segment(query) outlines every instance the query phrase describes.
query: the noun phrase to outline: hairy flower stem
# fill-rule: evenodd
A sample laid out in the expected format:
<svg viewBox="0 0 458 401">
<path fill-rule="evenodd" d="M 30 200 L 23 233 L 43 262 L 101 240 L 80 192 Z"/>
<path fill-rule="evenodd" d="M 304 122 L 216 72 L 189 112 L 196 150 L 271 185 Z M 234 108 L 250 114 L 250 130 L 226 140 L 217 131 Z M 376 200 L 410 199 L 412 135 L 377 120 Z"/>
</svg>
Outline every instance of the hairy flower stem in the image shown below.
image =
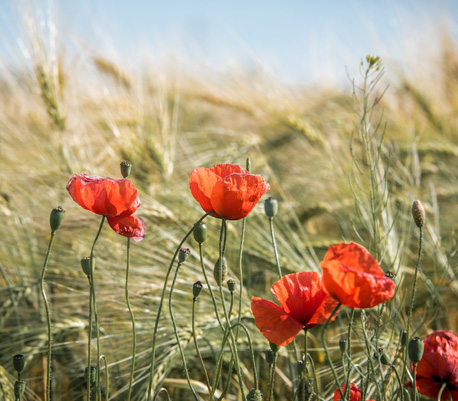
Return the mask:
<svg viewBox="0 0 458 401">
<path fill-rule="evenodd" d="M 442 385 L 438 394 L 437 401 L 441 401 L 442 394 L 444 390 L 446 387 L 447 383 L 445 381 Z M 449 393 L 450 395 L 450 392 Z"/>
<path fill-rule="evenodd" d="M 382 396 L 381 392 L 375 371 L 372 355 L 373 355 L 373 351 L 372 353 L 365 325 L 365 313 L 363 309 L 361 316 L 361 325 L 365 342 L 367 356 L 369 365 L 370 371 L 371 374 L 374 379 L 377 391 L 378 399 L 382 401 Z"/>
<path fill-rule="evenodd" d="M 347 353 L 348 363 L 346 371 L 348 373 L 345 375 L 346 379 L 346 383 L 350 383 L 351 361 L 351 339 L 353 323 L 354 316 L 355 310 L 354 308 L 351 308 L 347 336 Z M 346 400 L 348 396 L 349 398 L 350 388 L 351 386 L 346 385 L 345 389 L 344 400 Z M 344 368 L 345 370 L 345 365 Z"/>
<path fill-rule="evenodd" d="M 315 389 L 316 399 L 319 400 L 321 399 L 319 391 L 318 380 L 316 373 L 315 365 L 312 358 L 310 354 L 308 354 L 309 363 L 310 363 L 312 369 L 312 373 L 315 385 Z"/>
<path fill-rule="evenodd" d="M 106 357 L 103 355 L 101 355 L 101 359 L 105 360 L 104 361 L 105 373 L 105 386 L 106 388 L 105 401 L 108 401 L 109 399 L 109 380 L 108 365 Z"/>
<path fill-rule="evenodd" d="M 127 241 L 127 253 L 126 270 L 125 293 L 125 297 L 128 308 L 130 314 L 132 325 L 132 338 L 133 342 L 132 347 L 132 360 L 130 377 L 128 393 L 127 400 L 130 401 L 131 397 L 132 389 L 134 374 L 136 354 L 136 328 L 134 315 L 129 301 L 128 282 L 129 278 L 130 258 L 130 239 L 128 236 Z"/>
<path fill-rule="evenodd" d="M 308 382 L 306 382 L 308 378 L 308 372 L 307 365 L 308 357 L 307 359 L 308 353 L 308 341 L 307 330 L 306 328 L 302 331 L 304 331 L 304 355 L 303 359 L 304 363 L 304 367 L 303 371 L 301 375 L 301 400 L 305 400 L 306 392 L 306 386 L 308 386 Z"/>
<path fill-rule="evenodd" d="M 94 274 L 94 262 L 93 264 L 95 246 L 100 234 L 106 217 L 103 216 L 97 233 L 92 246 L 90 256 L 91 280 L 91 285 L 90 306 L 89 317 L 89 327 L 88 350 L 88 361 L 87 384 L 87 400 L 90 400 L 90 387 L 91 357 L 92 315 L 93 313 L 96 327 L 97 347 L 97 367 L 96 373 L 97 377 L 96 386 L 96 393 L 99 400 L 101 399 L 100 384 L 100 342 L 99 325 L 97 309 L 96 304 L 96 296 Z"/>
<path fill-rule="evenodd" d="M 192 334 L 197 355 L 201 365 L 205 378 L 205 382 L 206 382 L 209 393 L 211 393 L 211 386 L 209 380 L 208 374 L 201 354 L 198 345 L 195 326 L 195 307 L 197 299 L 198 298 L 193 297 L 192 308 Z"/>
<path fill-rule="evenodd" d="M 403 393 L 404 386 L 398 371 L 395 365 L 393 364 L 392 363 L 391 367 L 394 371 L 397 379 L 400 393 L 400 401 L 404 401 L 404 391 Z"/>
<path fill-rule="evenodd" d="M 46 312 L 48 331 L 48 346 L 47 369 L 47 374 L 46 397 L 47 401 L 52 401 L 51 376 L 52 352 L 52 336 L 51 319 L 49 307 L 44 287 L 44 279 L 47 265 L 55 234 L 55 231 L 52 231 L 42 270 L 40 285 L 41 285 L 41 290 L 45 306 Z"/>
<path fill-rule="evenodd" d="M 272 242 L 275 258 L 279 279 L 281 279 L 283 275 L 282 274 L 279 258 L 276 240 L 274 230 L 273 221 L 273 217 L 269 217 L 269 223 L 271 235 Z"/>
<path fill-rule="evenodd" d="M 332 318 L 337 312 L 339 309 L 341 305 L 340 301 L 336 306 L 327 320 L 323 326 L 321 333 L 321 338 L 324 350 L 325 350 L 326 357 L 330 365 L 331 370 L 333 374 L 335 382 L 340 394 L 340 396 L 344 401 L 344 395 L 342 391 L 340 383 L 335 369 L 329 354 L 325 339 L 325 332 L 328 325 Z"/>
<path fill-rule="evenodd" d="M 417 363 L 413 363 L 413 383 L 414 401 L 417 401 L 418 397 L 418 391 L 416 387 L 416 375 Z"/>
<path fill-rule="evenodd" d="M 158 311 L 156 317 L 155 324 L 153 332 L 152 357 L 150 368 L 149 382 L 148 389 L 147 400 L 150 401 L 151 399 L 152 385 L 153 379 L 153 375 L 155 364 L 155 360 L 156 346 L 158 326 L 161 313 L 166 290 L 169 276 L 174 264 L 176 258 L 182 246 L 186 240 L 191 234 L 195 226 L 204 220 L 209 214 L 214 213 L 211 211 L 202 216 L 193 226 L 187 233 L 178 246 L 172 259 L 166 274 L 165 278 L 160 302 L 158 307 Z"/>
<path fill-rule="evenodd" d="M 274 383 L 276 366 L 277 358 L 278 353 L 276 351 L 273 356 L 273 363 L 272 363 L 270 375 L 269 380 L 269 396 L 268 401 L 273 401 L 274 399 Z"/>
<path fill-rule="evenodd" d="M 173 328 L 180 354 L 182 359 L 183 369 L 190 389 L 196 401 L 200 401 L 192 385 L 187 366 L 184 351 L 181 345 L 180 339 L 179 337 L 175 319 L 173 312 L 172 303 L 173 292 L 179 270 L 182 264 L 183 263 L 179 262 L 176 269 L 171 286 L 169 294 L 169 312 L 171 317 Z"/>
</svg>

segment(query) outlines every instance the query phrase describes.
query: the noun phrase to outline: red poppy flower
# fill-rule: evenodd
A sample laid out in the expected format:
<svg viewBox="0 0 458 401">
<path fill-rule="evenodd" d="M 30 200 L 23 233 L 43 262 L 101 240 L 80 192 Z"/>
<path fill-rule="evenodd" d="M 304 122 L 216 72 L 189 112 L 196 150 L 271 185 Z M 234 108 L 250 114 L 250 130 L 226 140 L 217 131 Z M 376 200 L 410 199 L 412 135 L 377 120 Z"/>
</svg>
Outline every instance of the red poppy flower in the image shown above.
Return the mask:
<svg viewBox="0 0 458 401">
<path fill-rule="evenodd" d="M 256 297 L 252 298 L 251 307 L 255 320 L 256 326 L 269 342 L 282 346 L 289 344 L 303 328 L 309 329 L 319 324 L 324 324 L 331 314 L 338 302 L 328 295 L 323 288 L 321 276 L 315 272 L 301 272 L 284 276 L 272 286 L 271 290 L 279 302 L 281 307 L 269 301 Z"/>
<path fill-rule="evenodd" d="M 321 264 L 323 271 L 323 281 L 325 289 L 329 294 L 340 302 L 349 307 L 356 308 L 371 308 L 394 297 L 395 287 L 394 282 L 389 278 L 385 277 L 384 273 L 379 266 L 377 262 L 364 247 L 352 242 L 350 243 L 342 243 L 330 246 Z"/>
<path fill-rule="evenodd" d="M 214 217 L 223 217 L 230 220 L 234 220 L 241 219 L 247 216 L 254 207 L 261 197 L 270 187 L 260 175 L 254 175 L 237 165 L 227 164 L 214 165 L 211 169 L 203 168 L 197 168 L 191 172 L 189 180 L 191 192 L 194 197 L 200 204 L 205 212 L 215 211 Z"/>
<path fill-rule="evenodd" d="M 130 180 L 124 179 L 119 180 L 108 178 L 94 177 L 83 173 L 79 175 L 76 174 L 71 177 L 66 187 L 75 202 L 85 209 L 89 210 L 96 214 L 108 216 L 117 216 L 129 209 L 137 202 L 138 191 Z"/>
<path fill-rule="evenodd" d="M 108 217 L 107 220 L 111 228 L 117 233 L 126 237 L 133 238 L 136 242 L 140 241 L 144 238 L 145 234 L 145 225 L 143 219 L 135 216 L 129 216 L 125 217 Z"/>
<path fill-rule="evenodd" d="M 418 391 L 422 394 L 433 399 L 437 399 L 441 386 L 446 382 L 446 387 L 442 393 L 441 400 L 449 400 L 449 392 L 451 393 L 453 401 L 458 401 L 458 338 L 452 331 L 436 331 L 424 338 L 424 351 L 422 359 L 417 363 L 416 378 L 416 386 Z"/>
<path fill-rule="evenodd" d="M 361 390 L 354 384 L 356 383 L 351 383 L 350 388 L 350 397 L 349 401 L 360 401 L 361 397 Z M 341 398 L 339 390 L 336 390 L 334 394 L 333 401 L 337 401 L 341 400 Z M 346 384 L 343 384 L 341 388 L 342 392 L 344 393 L 346 388 Z M 375 401 L 373 400 L 366 400 L 369 401 Z"/>
</svg>

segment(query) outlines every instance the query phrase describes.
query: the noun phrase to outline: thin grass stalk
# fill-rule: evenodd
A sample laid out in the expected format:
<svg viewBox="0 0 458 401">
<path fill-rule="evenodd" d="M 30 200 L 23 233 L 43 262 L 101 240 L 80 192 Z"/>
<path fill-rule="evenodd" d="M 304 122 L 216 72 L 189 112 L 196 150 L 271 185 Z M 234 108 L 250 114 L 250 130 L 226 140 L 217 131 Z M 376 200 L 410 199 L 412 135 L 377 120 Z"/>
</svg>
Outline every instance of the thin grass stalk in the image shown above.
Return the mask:
<svg viewBox="0 0 458 401">
<path fill-rule="evenodd" d="M 105 373 L 105 386 L 106 388 L 105 401 L 108 401 L 109 399 L 109 376 L 107 359 L 106 359 L 105 355 L 101 355 L 101 357 L 104 361 Z"/>
<path fill-rule="evenodd" d="M 126 269 L 125 292 L 125 297 L 129 312 L 132 324 L 132 359 L 130 377 L 128 393 L 127 400 L 130 401 L 131 397 L 133 382 L 135 366 L 136 352 L 136 327 L 134 315 L 129 300 L 128 283 L 129 279 L 130 257 L 130 239 L 128 236 L 127 241 L 127 253 Z"/>
<path fill-rule="evenodd" d="M 400 401 L 404 401 L 404 391 L 403 393 L 404 386 L 402 382 L 401 378 L 397 369 L 395 365 L 393 363 L 391 366 L 395 373 L 398 383 L 400 394 Z"/>
<path fill-rule="evenodd" d="M 269 224 L 273 249 L 274 252 L 276 265 L 279 278 L 280 279 L 283 277 L 282 273 L 279 258 L 277 246 L 274 229 L 273 222 L 273 217 L 269 217 Z"/>
<path fill-rule="evenodd" d="M 370 345 L 366 330 L 365 324 L 365 320 L 364 311 L 362 311 L 361 320 L 361 324 L 364 338 L 365 342 L 367 357 L 370 370 L 374 378 L 375 383 L 379 400 L 383 399 L 382 398 L 381 392 L 378 381 L 376 378 L 375 368 L 374 367 L 372 355 L 373 353 L 371 352 Z"/>
<path fill-rule="evenodd" d="M 185 376 L 189 387 L 196 401 L 200 401 L 192 385 L 187 366 L 184 351 L 181 345 L 180 339 L 179 337 L 175 319 L 173 312 L 172 303 L 173 292 L 176 281 L 180 267 L 184 263 L 178 262 L 177 266 L 172 282 L 169 294 L 169 311 L 173 327 L 174 332 L 181 357 Z"/>
<path fill-rule="evenodd" d="M 44 279 L 47 265 L 50 253 L 53 243 L 55 235 L 55 231 L 52 231 L 49 243 L 42 270 L 40 284 L 43 299 L 45 306 L 47 322 L 48 340 L 47 366 L 46 397 L 46 401 L 51 401 L 52 399 L 51 377 L 52 357 L 52 334 L 51 319 L 48 301 L 44 287 Z"/>
<path fill-rule="evenodd" d="M 171 262 L 167 271 L 162 292 L 154 327 L 153 333 L 152 356 L 149 379 L 147 399 L 149 401 L 151 400 L 152 383 L 153 379 L 153 375 L 155 364 L 155 357 L 156 347 L 157 333 L 159 321 L 161 314 L 165 293 L 167 286 L 168 279 L 176 258 L 182 246 L 186 240 L 191 234 L 195 226 L 204 220 L 209 214 L 213 213 L 215 212 L 211 211 L 204 214 L 193 226 L 187 233 L 178 246 L 175 252 Z"/>
</svg>

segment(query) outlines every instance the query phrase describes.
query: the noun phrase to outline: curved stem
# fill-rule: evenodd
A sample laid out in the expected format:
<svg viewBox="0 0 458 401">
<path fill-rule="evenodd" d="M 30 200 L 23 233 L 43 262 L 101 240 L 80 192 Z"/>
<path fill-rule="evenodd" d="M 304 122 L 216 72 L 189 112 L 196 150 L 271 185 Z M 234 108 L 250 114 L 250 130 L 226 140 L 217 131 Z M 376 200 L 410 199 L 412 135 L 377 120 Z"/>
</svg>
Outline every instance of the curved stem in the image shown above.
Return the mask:
<svg viewBox="0 0 458 401">
<path fill-rule="evenodd" d="M 340 398 L 344 399 L 344 395 L 342 391 L 340 383 L 335 369 L 329 354 L 326 343 L 324 334 L 328 325 L 332 318 L 339 309 L 341 305 L 340 301 L 336 306 L 327 320 L 323 326 L 321 333 L 321 337 L 326 356 L 330 365 L 334 378 L 336 384 L 340 394 Z"/>
<path fill-rule="evenodd" d="M 132 389 L 134 374 L 136 354 L 136 328 L 134 315 L 129 301 L 128 284 L 129 277 L 130 259 L 130 239 L 128 236 L 127 241 L 127 253 L 126 270 L 125 293 L 125 297 L 128 308 L 130 314 L 132 325 L 132 336 L 133 340 L 132 351 L 132 360 L 130 378 L 129 384 L 128 395 L 127 400 L 130 401 L 131 397 Z"/>
<path fill-rule="evenodd" d="M 312 374 L 314 379 L 315 385 L 315 392 L 317 400 L 320 400 L 320 396 L 318 384 L 318 380 L 317 378 L 315 366 L 312 358 L 311 355 L 307 354 L 309 361 L 312 368 Z"/>
<path fill-rule="evenodd" d="M 442 396 L 442 394 L 444 390 L 446 387 L 447 383 L 444 382 L 442 385 L 438 394 L 437 401 L 440 401 Z"/>
<path fill-rule="evenodd" d="M 181 357 L 184 371 L 189 387 L 196 401 L 200 401 L 193 387 L 190 379 L 185 357 L 178 333 L 175 319 L 173 313 L 172 306 L 172 302 L 173 290 L 178 276 L 179 268 L 181 267 L 182 263 L 179 262 L 177 266 L 173 280 L 171 286 L 169 296 L 169 311 L 171 318 L 175 336 Z"/>
<path fill-rule="evenodd" d="M 209 393 L 211 393 L 211 386 L 209 380 L 208 374 L 201 354 L 198 346 L 196 333 L 195 326 L 195 306 L 197 299 L 193 297 L 192 310 L 192 334 L 196 350 L 202 369 L 204 373 L 205 379 Z"/>
<path fill-rule="evenodd" d="M 153 380 L 153 375 L 155 364 L 155 359 L 156 345 L 158 326 L 161 313 L 169 276 L 174 264 L 176 258 L 182 246 L 186 240 L 191 234 L 195 226 L 201 222 L 211 213 L 214 211 L 210 211 L 202 216 L 193 226 L 187 233 L 178 246 L 175 252 L 171 262 L 167 271 L 162 292 L 154 327 L 153 334 L 152 354 L 152 358 L 150 368 L 150 372 L 148 390 L 147 400 L 150 401 L 151 399 L 152 384 Z"/>
<path fill-rule="evenodd" d="M 269 223 L 271 235 L 272 242 L 275 258 L 279 279 L 281 279 L 283 275 L 281 270 L 278 252 L 275 236 L 273 222 L 273 217 L 269 217 Z"/>
<path fill-rule="evenodd" d="M 108 365 L 106 357 L 103 355 L 101 355 L 101 359 L 105 360 L 104 361 L 105 373 L 105 377 L 106 381 L 105 383 L 106 391 L 105 400 L 108 401 L 109 399 L 109 380 Z"/>
<path fill-rule="evenodd" d="M 51 320 L 49 306 L 46 295 L 44 287 L 44 279 L 47 265 L 55 234 L 55 231 L 52 231 L 42 270 L 40 285 L 41 285 L 41 290 L 45 306 L 46 312 L 48 331 L 48 350 L 47 371 L 47 375 L 46 396 L 47 401 L 52 401 L 51 380 L 51 373 L 52 351 L 52 333 Z"/>
</svg>

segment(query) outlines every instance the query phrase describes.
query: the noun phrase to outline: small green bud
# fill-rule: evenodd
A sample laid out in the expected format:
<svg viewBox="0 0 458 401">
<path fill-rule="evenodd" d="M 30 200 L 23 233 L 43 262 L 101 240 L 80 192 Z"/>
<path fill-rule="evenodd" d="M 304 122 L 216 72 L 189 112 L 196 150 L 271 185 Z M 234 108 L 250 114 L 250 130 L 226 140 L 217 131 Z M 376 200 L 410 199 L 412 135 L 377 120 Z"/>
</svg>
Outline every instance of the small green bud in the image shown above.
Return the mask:
<svg viewBox="0 0 458 401">
<path fill-rule="evenodd" d="M 61 206 L 55 208 L 51 211 L 50 218 L 50 226 L 53 233 L 57 231 L 62 224 L 64 219 L 65 211 Z"/>
<path fill-rule="evenodd" d="M 201 282 L 199 281 L 198 281 L 193 284 L 193 290 L 192 288 L 193 294 L 193 298 L 196 299 L 199 295 L 202 290 L 203 286 Z"/>
<path fill-rule="evenodd" d="M 13 366 L 17 373 L 21 373 L 23 371 L 25 364 L 25 358 L 23 354 L 17 354 L 13 356 Z"/>
<path fill-rule="evenodd" d="M 97 371 L 95 366 L 91 365 L 90 370 L 90 383 L 91 385 L 95 384 L 96 380 L 96 373 Z M 86 366 L 85 371 L 85 377 L 87 377 L 87 372 L 88 368 Z"/>
<path fill-rule="evenodd" d="M 424 225 L 425 221 L 425 211 L 420 201 L 419 200 L 415 200 L 412 205 L 412 214 L 415 224 L 420 228 Z"/>
<path fill-rule="evenodd" d="M 251 389 L 247 396 L 247 401 L 263 401 L 263 396 L 260 390 L 256 389 Z"/>
<path fill-rule="evenodd" d="M 273 197 L 270 197 L 266 199 L 264 203 L 264 208 L 266 216 L 270 217 L 271 218 L 275 216 L 276 216 L 278 209 L 278 204 L 277 200 L 272 198 Z"/>
<path fill-rule="evenodd" d="M 124 177 L 122 178 L 127 178 L 130 174 L 132 165 L 131 163 L 127 161 L 123 161 L 120 165 L 121 171 L 121 175 Z"/>
<path fill-rule="evenodd" d="M 184 263 L 187 259 L 190 253 L 190 249 L 188 248 L 181 248 L 179 252 L 178 259 L 178 260 L 180 264 Z"/>
<path fill-rule="evenodd" d="M 278 344 L 272 343 L 270 342 L 269 344 L 271 349 L 273 353 L 277 353 L 279 351 L 280 347 L 281 346 L 276 345 Z"/>
<path fill-rule="evenodd" d="M 230 292 L 233 293 L 236 289 L 236 281 L 233 279 L 228 279 L 227 281 L 227 285 Z"/>
<path fill-rule="evenodd" d="M 247 157 L 246 162 L 246 169 L 249 173 L 251 170 L 251 161 L 249 157 Z"/>
<path fill-rule="evenodd" d="M 274 354 L 272 350 L 271 349 L 267 349 L 265 352 L 265 357 L 266 361 L 269 365 L 273 364 L 274 360 Z"/>
<path fill-rule="evenodd" d="M 379 347 L 378 350 L 378 354 L 379 355 L 375 354 L 374 357 L 379 358 L 382 365 L 387 365 L 387 366 L 391 364 L 391 362 L 389 358 L 385 352 L 383 348 L 384 347 Z"/>
<path fill-rule="evenodd" d="M 81 259 L 81 266 L 83 271 L 88 277 L 89 279 L 91 276 L 91 268 L 90 257 L 85 257 Z M 94 268 L 95 270 L 95 261 L 93 258 L 93 262 Z"/>
<path fill-rule="evenodd" d="M 402 330 L 400 333 L 400 342 L 402 347 L 406 346 L 407 342 L 407 330 Z"/>
<path fill-rule="evenodd" d="M 16 399 L 21 400 L 24 394 L 26 386 L 26 382 L 22 380 L 20 381 L 16 381 L 15 384 L 14 388 L 14 392 Z"/>
<path fill-rule="evenodd" d="M 207 238 L 207 227 L 204 223 L 200 223 L 194 227 L 193 232 L 194 239 L 200 244 L 202 244 Z"/>
<path fill-rule="evenodd" d="M 347 348 L 347 340 L 345 339 L 340 339 L 339 342 L 339 347 L 342 354 L 346 352 Z"/>
<path fill-rule="evenodd" d="M 219 286 L 221 286 L 221 279 L 223 283 L 224 282 L 226 278 L 227 270 L 227 263 L 225 258 L 223 256 L 221 264 L 220 261 L 220 257 L 215 264 L 213 273 L 216 281 Z"/>
<path fill-rule="evenodd" d="M 408 356 L 412 363 L 418 363 L 422 358 L 424 350 L 424 344 L 423 340 L 419 337 L 414 337 L 409 340 L 408 347 Z"/>
</svg>

